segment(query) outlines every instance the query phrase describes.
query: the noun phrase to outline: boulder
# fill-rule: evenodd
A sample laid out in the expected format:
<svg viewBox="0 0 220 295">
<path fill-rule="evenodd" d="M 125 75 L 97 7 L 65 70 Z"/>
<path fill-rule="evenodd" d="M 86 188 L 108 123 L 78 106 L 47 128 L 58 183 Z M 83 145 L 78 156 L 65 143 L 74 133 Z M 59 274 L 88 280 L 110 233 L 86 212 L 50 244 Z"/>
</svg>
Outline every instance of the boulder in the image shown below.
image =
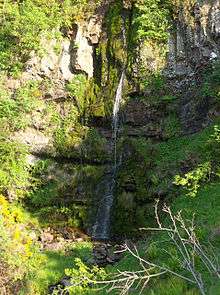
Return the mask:
<svg viewBox="0 0 220 295">
<path fill-rule="evenodd" d="M 51 154 L 54 152 L 54 148 L 52 143 L 52 139 L 53 138 L 48 135 L 46 135 L 42 132 L 31 127 L 29 127 L 24 130 L 19 131 L 14 133 L 12 137 L 13 140 L 18 141 L 28 146 L 29 148 L 30 153 L 37 154 Z"/>
<path fill-rule="evenodd" d="M 75 72 L 83 72 L 87 74 L 89 78 L 93 77 L 93 47 L 89 42 L 87 38 L 87 33 L 86 26 L 83 24 L 78 24 L 76 37 L 74 41 L 74 44 L 72 52 L 71 61 L 71 65 Z"/>
</svg>

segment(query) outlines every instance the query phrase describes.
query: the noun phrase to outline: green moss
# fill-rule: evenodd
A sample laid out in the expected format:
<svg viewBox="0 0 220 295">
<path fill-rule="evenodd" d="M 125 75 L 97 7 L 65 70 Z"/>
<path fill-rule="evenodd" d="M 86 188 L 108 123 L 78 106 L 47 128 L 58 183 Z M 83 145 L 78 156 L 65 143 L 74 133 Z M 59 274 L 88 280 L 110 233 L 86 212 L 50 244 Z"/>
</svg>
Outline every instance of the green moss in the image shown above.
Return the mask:
<svg viewBox="0 0 220 295">
<path fill-rule="evenodd" d="M 57 153 L 61 156 L 78 159 L 78 160 L 83 160 L 95 163 L 100 163 L 108 161 L 110 157 L 107 150 L 106 151 L 106 146 L 107 142 L 105 138 L 100 135 L 96 129 L 90 128 L 77 124 L 73 125 L 71 124 L 66 126 L 61 127 L 55 131 L 54 138 L 54 143 Z"/>
<path fill-rule="evenodd" d="M 32 172 L 32 191 L 29 191 L 28 198 L 25 199 L 25 203 L 28 209 L 38 218 L 41 225 L 46 226 L 58 225 L 62 226 L 68 224 L 69 226 L 81 228 L 88 228 L 92 214 L 89 208 L 93 208 L 93 204 L 96 196 L 95 192 L 97 188 L 97 184 L 101 176 L 102 176 L 104 167 L 100 166 L 96 166 L 59 163 L 49 160 L 45 160 L 37 163 Z"/>
<path fill-rule="evenodd" d="M 144 205 L 152 202 L 152 196 L 149 192 L 149 189 L 147 183 L 147 179 L 148 171 L 152 163 L 152 156 L 155 151 L 150 142 L 144 139 L 127 139 L 123 145 L 127 153 L 129 149 L 129 156 L 126 160 L 121 168 L 118 173 L 117 197 L 115 205 L 114 214 L 114 231 L 118 234 L 132 234 L 132 231 L 136 229 L 142 225 L 143 220 L 143 216 L 142 211 L 138 219 L 137 217 Z M 123 221 L 126 220 L 126 223 Z"/>
<path fill-rule="evenodd" d="M 164 119 L 162 124 L 163 128 L 163 135 L 165 139 L 171 138 L 174 137 L 178 137 L 181 133 L 181 126 L 180 121 L 176 114 L 174 113 L 170 113 L 169 116 Z"/>
</svg>

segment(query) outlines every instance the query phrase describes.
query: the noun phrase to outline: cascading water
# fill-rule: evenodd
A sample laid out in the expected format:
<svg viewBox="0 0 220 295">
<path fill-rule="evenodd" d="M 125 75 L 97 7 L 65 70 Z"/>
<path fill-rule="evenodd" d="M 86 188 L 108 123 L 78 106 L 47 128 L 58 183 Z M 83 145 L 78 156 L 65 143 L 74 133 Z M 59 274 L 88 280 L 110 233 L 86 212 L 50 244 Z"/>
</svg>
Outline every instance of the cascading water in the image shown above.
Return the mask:
<svg viewBox="0 0 220 295">
<path fill-rule="evenodd" d="M 114 191 L 116 180 L 116 176 L 118 164 L 117 147 L 117 138 L 119 126 L 119 116 L 120 106 L 122 98 L 124 81 L 125 77 L 125 67 L 122 72 L 115 96 L 113 111 L 112 120 L 112 145 L 113 163 L 109 170 L 105 175 L 102 182 L 99 185 L 97 189 L 97 195 L 103 196 L 99 204 L 96 217 L 96 221 L 92 229 L 92 237 L 97 240 L 110 240 L 110 228 L 113 203 L 114 203 Z M 126 21 L 124 16 L 122 16 L 122 33 L 123 45 L 125 51 L 127 46 L 126 41 Z"/>
<path fill-rule="evenodd" d="M 117 160 L 117 136 L 119 124 L 119 115 L 120 105 L 122 98 L 123 87 L 125 75 L 125 70 L 123 70 L 118 87 L 116 93 L 114 104 L 112 120 L 112 125 L 113 133 L 112 138 L 113 144 L 114 162 L 109 172 L 105 175 L 105 179 L 100 183 L 99 188 L 105 191 L 96 191 L 103 196 L 99 205 L 95 223 L 92 230 L 92 237 L 97 240 L 108 240 L 110 237 L 110 233 L 111 213 L 113 205 L 114 199 L 114 191 L 116 178 Z"/>
<path fill-rule="evenodd" d="M 124 80 L 125 76 L 125 70 L 123 70 L 118 87 L 116 93 L 114 105 L 113 112 L 112 121 L 113 135 L 114 153 L 114 166 L 115 170 L 117 166 L 117 136 L 119 124 L 119 113 L 122 96 Z"/>
</svg>

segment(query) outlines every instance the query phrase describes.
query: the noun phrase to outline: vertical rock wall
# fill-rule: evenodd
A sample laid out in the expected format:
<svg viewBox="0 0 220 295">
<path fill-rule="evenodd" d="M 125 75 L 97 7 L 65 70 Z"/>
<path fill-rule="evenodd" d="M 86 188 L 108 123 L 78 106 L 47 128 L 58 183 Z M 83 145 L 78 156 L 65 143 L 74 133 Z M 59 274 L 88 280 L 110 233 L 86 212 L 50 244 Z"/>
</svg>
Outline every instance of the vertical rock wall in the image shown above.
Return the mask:
<svg viewBox="0 0 220 295">
<path fill-rule="evenodd" d="M 170 35 L 169 44 L 168 75 L 172 77 L 176 76 L 193 75 L 198 68 L 206 65 L 212 60 L 220 57 L 220 4 L 218 0 L 206 0 L 204 1 L 196 1 L 195 5 L 187 6 L 184 5 L 184 1 L 179 7 L 176 13 L 176 18 Z"/>
</svg>

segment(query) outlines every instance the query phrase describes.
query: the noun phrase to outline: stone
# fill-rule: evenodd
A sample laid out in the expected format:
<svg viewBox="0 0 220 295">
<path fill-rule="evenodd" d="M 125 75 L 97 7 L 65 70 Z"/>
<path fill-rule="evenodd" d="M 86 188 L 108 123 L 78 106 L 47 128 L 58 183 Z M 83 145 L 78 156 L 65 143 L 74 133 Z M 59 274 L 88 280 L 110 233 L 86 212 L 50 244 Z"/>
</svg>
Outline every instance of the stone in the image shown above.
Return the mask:
<svg viewBox="0 0 220 295">
<path fill-rule="evenodd" d="M 87 32 L 86 36 L 92 45 L 95 45 L 99 43 L 100 35 L 101 37 L 102 27 L 102 17 L 99 16 L 99 15 L 95 15 L 91 17 L 88 22 Z"/>
<path fill-rule="evenodd" d="M 69 81 L 73 78 L 73 74 L 71 70 L 71 52 L 70 47 L 71 49 L 71 44 L 70 40 L 66 39 L 67 40 L 63 40 L 62 45 L 62 51 L 59 63 L 59 66 L 62 78 L 65 80 Z"/>
<path fill-rule="evenodd" d="M 16 132 L 13 134 L 12 139 L 20 142 L 27 145 L 29 148 L 31 153 L 36 154 L 45 154 L 43 153 L 51 154 L 54 150 L 51 137 L 34 128 L 30 127 L 29 127 L 24 130 Z"/>
<path fill-rule="evenodd" d="M 46 244 L 50 243 L 54 240 L 54 236 L 49 232 L 46 231 L 42 233 L 40 237 L 41 242 L 44 243 L 48 243 Z"/>
<path fill-rule="evenodd" d="M 71 65 L 74 71 L 77 72 L 83 72 L 87 74 L 89 78 L 93 77 L 93 46 L 89 44 L 89 42 L 86 36 L 87 32 L 86 33 L 86 28 L 84 24 L 78 24 L 76 37 L 74 41 L 74 45 L 72 51 Z"/>
<path fill-rule="evenodd" d="M 182 103 L 180 109 L 180 117 L 183 130 L 184 134 L 191 134 L 199 131 L 205 127 L 210 123 L 210 120 L 208 116 L 210 104 L 208 99 L 202 98 L 204 99 L 197 100 L 193 99 L 193 93 L 188 92 L 186 97 L 182 96 Z"/>
</svg>

